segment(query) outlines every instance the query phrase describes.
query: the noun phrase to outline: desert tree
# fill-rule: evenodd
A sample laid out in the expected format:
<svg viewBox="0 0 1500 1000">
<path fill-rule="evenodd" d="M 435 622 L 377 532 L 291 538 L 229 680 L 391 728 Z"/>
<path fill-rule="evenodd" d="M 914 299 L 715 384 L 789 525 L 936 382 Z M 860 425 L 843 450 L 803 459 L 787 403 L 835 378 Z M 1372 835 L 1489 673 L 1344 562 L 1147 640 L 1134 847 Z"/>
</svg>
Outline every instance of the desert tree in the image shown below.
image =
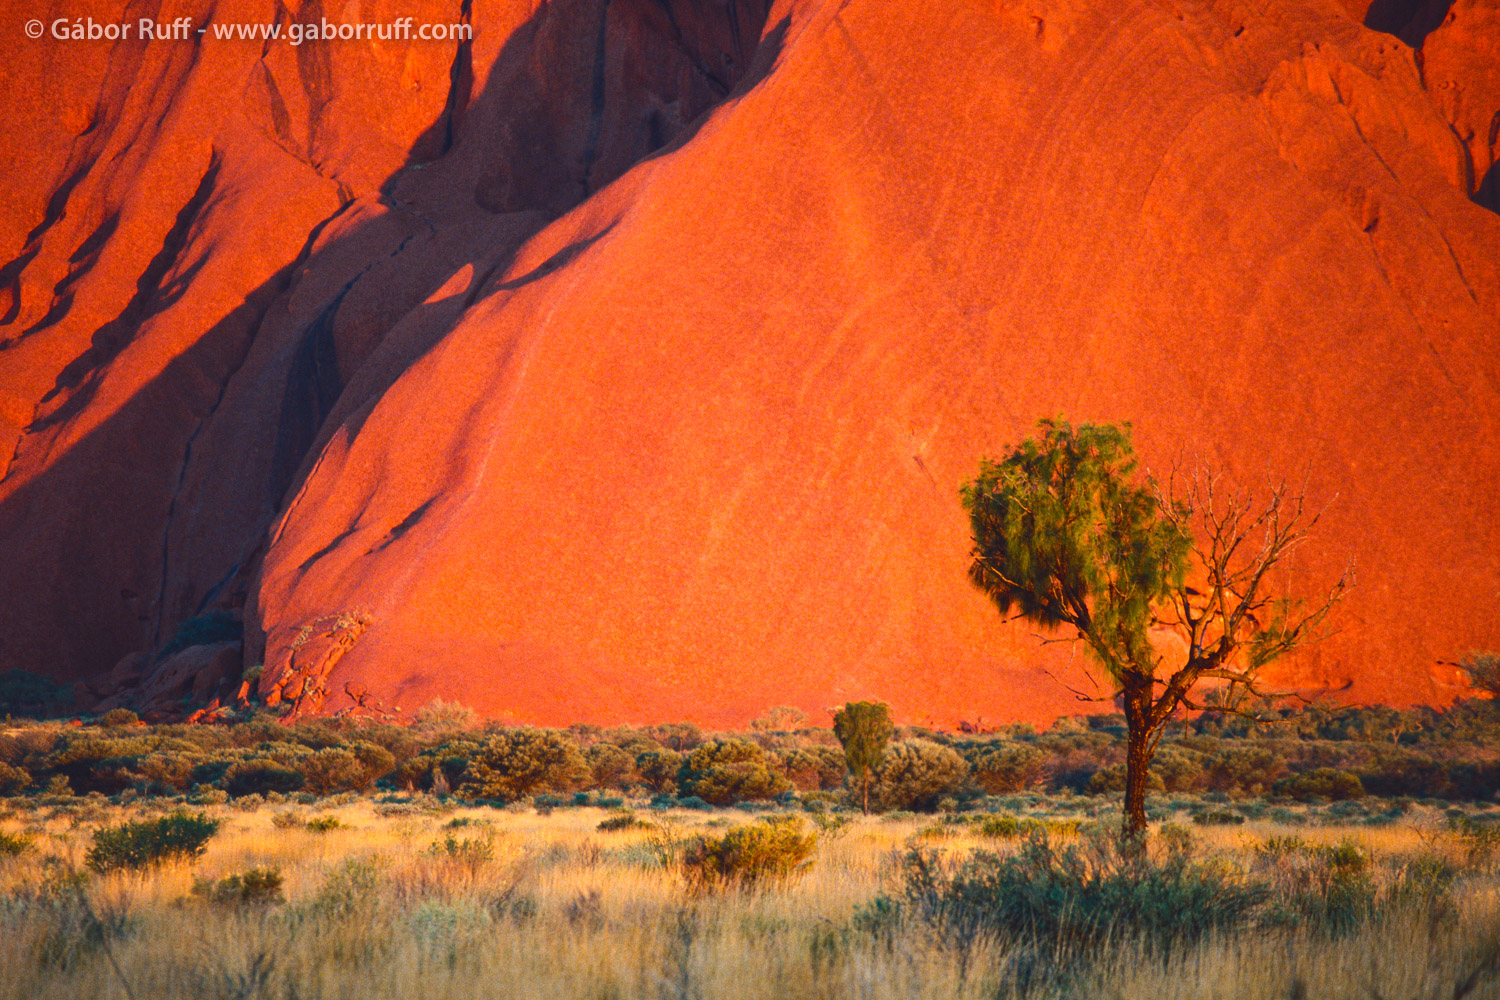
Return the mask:
<svg viewBox="0 0 1500 1000">
<path fill-rule="evenodd" d="M 1236 690 L 1264 698 L 1256 683 L 1262 667 L 1321 636 L 1325 619 L 1353 583 L 1348 571 L 1314 601 L 1297 600 L 1282 585 L 1292 558 L 1322 516 L 1283 480 L 1258 496 L 1209 471 L 1170 477 L 1165 483 L 1138 474 L 1128 425 L 1070 425 L 1062 420 L 1042 420 L 1036 437 L 1026 439 L 1000 461 L 982 460 L 978 477 L 961 490 L 974 534 L 970 578 L 1000 610 L 1055 633 L 1042 641 L 1079 642 L 1108 678 L 1108 697 L 1121 700 L 1127 724 L 1124 830 L 1134 837 L 1145 831 L 1144 801 L 1150 762 L 1168 721 L 1180 710 L 1202 710 L 1202 691 L 1219 686 L 1216 710 L 1225 711 Z"/>
<path fill-rule="evenodd" d="M 834 717 L 835 734 L 843 746 L 850 776 L 861 790 L 863 812 L 868 814 L 871 782 L 875 772 L 881 765 L 894 731 L 887 704 L 861 701 L 848 703 Z"/>
</svg>

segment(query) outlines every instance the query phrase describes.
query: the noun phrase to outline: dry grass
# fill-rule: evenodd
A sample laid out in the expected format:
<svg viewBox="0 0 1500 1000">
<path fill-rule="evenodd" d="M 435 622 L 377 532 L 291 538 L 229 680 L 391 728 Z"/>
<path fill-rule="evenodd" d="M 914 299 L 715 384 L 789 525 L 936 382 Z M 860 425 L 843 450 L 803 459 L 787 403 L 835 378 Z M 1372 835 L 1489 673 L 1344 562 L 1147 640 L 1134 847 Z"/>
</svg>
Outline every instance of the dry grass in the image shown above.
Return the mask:
<svg viewBox="0 0 1500 1000">
<path fill-rule="evenodd" d="M 201 860 L 142 873 L 94 876 L 75 884 L 93 828 L 143 810 L 95 805 L 55 814 L 10 813 L 0 829 L 34 834 L 33 846 L 16 858 L 0 858 L 0 999 L 285 997 L 432 998 L 724 998 L 989 998 L 1014 994 L 1018 953 L 982 948 L 966 966 L 913 920 L 884 935 L 862 931 L 852 916 L 880 894 L 898 895 L 899 855 L 914 840 L 947 851 L 1011 848 L 961 827 L 935 827 L 932 818 L 858 820 L 819 844 L 812 868 L 799 881 L 755 890 L 698 891 L 656 860 L 662 838 L 702 832 L 706 825 L 752 821 L 741 814 L 672 813 L 667 834 L 649 827 L 601 833 L 599 809 L 520 810 L 466 809 L 431 815 L 381 816 L 367 799 L 324 810 L 295 807 L 302 818 L 333 813 L 343 825 L 323 832 L 272 820 L 281 807 L 248 812 L 210 806 L 225 823 Z M 1182 952 L 1165 964 L 1124 943 L 1069 982 L 1031 991 L 1045 995 L 1135 998 L 1449 998 L 1500 940 L 1500 882 L 1486 866 L 1461 879 L 1449 915 L 1409 911 L 1385 914 L 1350 936 L 1334 940 L 1298 933 L 1248 932 Z M 1268 836 L 1294 833 L 1311 842 L 1358 841 L 1382 860 L 1432 851 L 1468 864 L 1463 844 L 1443 831 L 1438 816 L 1419 811 L 1389 827 L 1284 828 L 1265 823 L 1191 830 L 1203 850 L 1236 865 Z M 281 869 L 285 903 L 232 909 L 192 896 L 194 879 L 215 879 L 256 867 Z M 1481 976 L 1467 996 L 1500 997 L 1496 981 Z"/>
</svg>

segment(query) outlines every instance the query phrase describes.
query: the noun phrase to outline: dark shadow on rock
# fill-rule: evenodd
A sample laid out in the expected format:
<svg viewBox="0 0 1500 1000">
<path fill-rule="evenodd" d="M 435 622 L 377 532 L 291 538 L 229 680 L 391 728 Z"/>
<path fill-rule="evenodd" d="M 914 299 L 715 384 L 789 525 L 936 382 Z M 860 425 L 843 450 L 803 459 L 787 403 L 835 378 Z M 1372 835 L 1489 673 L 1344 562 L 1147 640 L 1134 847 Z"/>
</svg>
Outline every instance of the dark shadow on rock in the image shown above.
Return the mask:
<svg viewBox="0 0 1500 1000">
<path fill-rule="evenodd" d="M 1364 23 L 1368 28 L 1397 36 L 1414 48 L 1420 48 L 1428 34 L 1441 25 L 1452 4 L 1452 0 L 1374 0 L 1367 12 Z"/>
<path fill-rule="evenodd" d="M 343 217 L 347 203 L 310 234 L 303 250 L 101 423 L 0 502 L 0 543 L 13 553 L 0 566 L 0 656 L 11 666 L 69 680 L 109 669 L 126 653 L 154 648 L 186 618 L 213 608 L 243 608 L 275 521 L 297 492 L 336 423 L 357 424 L 394 380 L 440 341 L 462 309 L 495 290 L 518 249 L 540 228 L 643 160 L 682 146 L 716 105 L 755 84 L 772 66 L 788 25 L 778 24 L 758 48 L 770 0 L 553 0 L 505 42 L 482 94 L 466 101 L 474 70 L 461 46 L 450 81 L 455 90 L 440 118 L 414 143 L 408 163 L 382 186 L 377 200 L 386 207 L 312 250 L 321 230 Z M 60 374 L 54 394 L 62 397 L 44 424 L 62 424 L 81 411 L 109 364 L 149 320 L 182 294 L 191 276 L 164 288 L 161 279 L 190 247 L 188 233 L 214 186 L 216 162 L 181 215 L 123 313 L 95 333 L 93 346 Z M 425 277 L 353 344 L 340 337 L 340 319 L 356 300 L 379 302 L 380 264 Z M 541 58 L 538 43 L 602 26 L 598 51 L 571 67 Z M 474 224 L 497 215 L 491 196 L 503 187 L 505 212 L 518 214 L 512 245 L 473 247 L 467 237 Z M 470 263 L 475 271 L 462 296 L 428 301 L 439 287 Z M 59 213 L 86 170 L 73 170 L 49 205 L 48 219 Z M 264 408 L 236 420 L 224 403 L 232 393 L 257 399 Z M 591 241 L 561 251 L 518 284 L 563 266 Z M 283 323 L 294 294 L 312 320 L 296 331 Z M 0 269 L 0 286 L 16 285 L 33 254 Z M 110 238 L 108 223 L 80 253 L 88 264 Z M 262 440 L 237 440 L 232 432 L 244 424 L 262 428 Z M 388 533 L 398 538 L 426 508 L 420 507 Z M 231 446 L 256 457 L 237 464 L 224 459 Z M 413 332 L 383 351 L 396 325 Z M 356 381 L 360 400 L 345 398 Z M 182 497 L 190 478 L 199 490 Z M 380 371 L 366 363 L 379 352 Z"/>
</svg>

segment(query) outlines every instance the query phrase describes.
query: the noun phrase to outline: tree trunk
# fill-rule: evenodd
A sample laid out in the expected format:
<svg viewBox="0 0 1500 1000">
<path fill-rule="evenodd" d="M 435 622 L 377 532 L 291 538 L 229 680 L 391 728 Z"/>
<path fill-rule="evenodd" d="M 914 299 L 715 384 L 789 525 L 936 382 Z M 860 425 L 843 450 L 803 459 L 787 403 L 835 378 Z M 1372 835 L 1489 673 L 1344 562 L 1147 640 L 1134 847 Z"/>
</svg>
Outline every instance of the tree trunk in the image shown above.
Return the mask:
<svg viewBox="0 0 1500 1000">
<path fill-rule="evenodd" d="M 862 778 L 863 808 L 863 813 L 867 816 L 869 813 L 869 771 L 867 768 Z"/>
<path fill-rule="evenodd" d="M 1144 803 L 1149 773 L 1150 756 L 1150 717 L 1152 688 L 1150 678 L 1138 678 L 1127 676 L 1124 692 L 1125 712 L 1127 723 L 1127 750 L 1123 834 L 1130 839 L 1142 839 L 1147 831 Z"/>
</svg>

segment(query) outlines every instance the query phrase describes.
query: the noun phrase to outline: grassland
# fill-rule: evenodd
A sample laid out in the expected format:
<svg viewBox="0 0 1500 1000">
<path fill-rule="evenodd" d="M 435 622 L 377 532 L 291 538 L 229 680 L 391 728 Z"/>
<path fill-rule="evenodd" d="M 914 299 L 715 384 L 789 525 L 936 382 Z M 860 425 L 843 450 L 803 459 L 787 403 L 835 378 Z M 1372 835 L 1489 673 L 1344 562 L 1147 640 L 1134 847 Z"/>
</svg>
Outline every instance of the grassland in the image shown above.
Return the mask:
<svg viewBox="0 0 1500 1000">
<path fill-rule="evenodd" d="M 1164 952 L 1117 926 L 1102 949 L 1086 954 L 1027 941 L 1024 934 L 959 938 L 919 918 L 904 898 L 903 859 L 914 846 L 951 861 L 978 850 L 1014 855 L 1024 841 L 985 834 L 976 817 L 890 815 L 826 823 L 809 867 L 796 878 L 751 886 L 697 887 L 677 863 L 682 841 L 760 820 L 748 811 L 646 811 L 623 830 L 598 829 L 614 813 L 599 808 L 463 807 L 428 796 L 344 797 L 310 803 L 206 806 L 222 824 L 202 856 L 136 872 L 91 873 L 84 862 L 96 828 L 170 808 L 149 800 L 114 805 L 99 797 L 47 803 L 12 798 L 0 814 L 0 831 L 29 843 L 14 856 L 0 857 L 0 998 L 455 998 L 700 998 L 716 1000 L 1042 996 L 1145 998 L 1448 998 L 1500 996 L 1500 881 L 1486 845 L 1463 833 L 1440 808 L 1418 804 L 1380 824 L 1294 815 L 1290 824 L 1255 820 L 1232 826 L 1173 825 L 1152 850 L 1173 842 L 1232 881 L 1264 864 L 1266 843 L 1299 843 L 1306 853 L 1341 844 L 1370 858 L 1372 885 L 1394 884 L 1414 871 L 1443 869 L 1458 876 L 1445 891 L 1400 898 L 1386 893 L 1376 911 L 1339 933 L 1298 924 L 1254 924 Z M 283 879 L 276 902 L 215 901 L 207 886 L 250 869 L 275 869 Z M 1060 801 L 1031 799 L 1028 816 L 1061 819 Z M 1052 841 L 1079 841 L 1073 823 L 1053 822 Z"/>
</svg>

